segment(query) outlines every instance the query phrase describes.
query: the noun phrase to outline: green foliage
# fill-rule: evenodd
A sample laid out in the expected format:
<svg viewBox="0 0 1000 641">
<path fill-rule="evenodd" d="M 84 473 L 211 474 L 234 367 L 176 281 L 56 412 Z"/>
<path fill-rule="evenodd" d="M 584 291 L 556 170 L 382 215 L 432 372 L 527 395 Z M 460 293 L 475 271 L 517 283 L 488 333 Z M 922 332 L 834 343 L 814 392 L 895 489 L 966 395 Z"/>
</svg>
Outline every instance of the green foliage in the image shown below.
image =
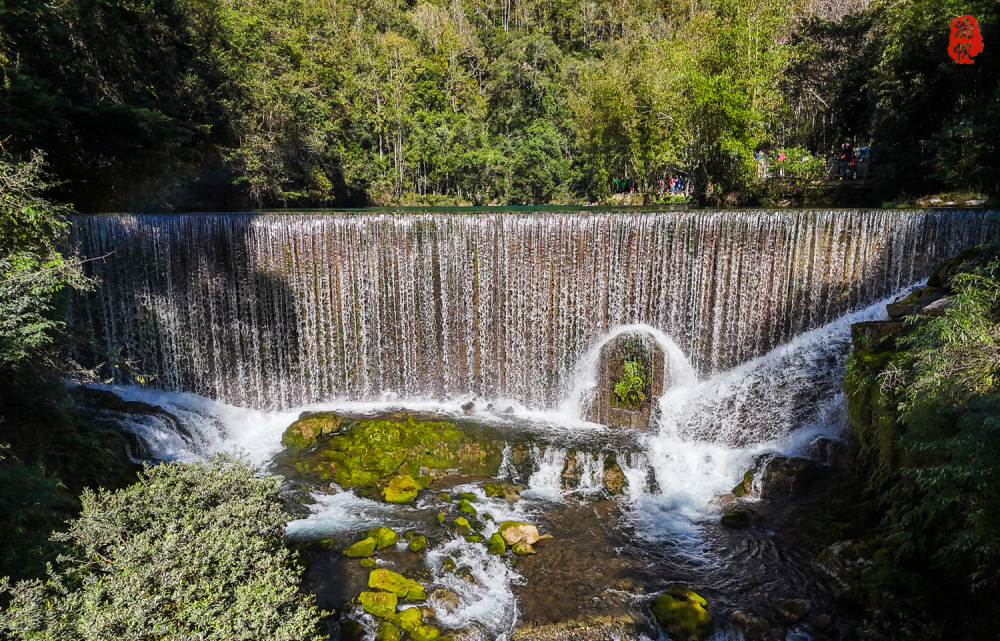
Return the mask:
<svg viewBox="0 0 1000 641">
<path fill-rule="evenodd" d="M 68 209 L 49 202 L 40 196 L 48 186 L 42 175 L 43 163 L 40 154 L 35 154 L 26 162 L 18 162 L 8 157 L 0 157 L 0 376 L 44 367 L 51 364 L 52 350 L 64 325 L 58 313 L 59 293 L 66 289 L 84 289 L 90 284 L 80 270 L 78 261 L 64 256 L 57 250 L 67 231 L 63 215 Z"/>
<path fill-rule="evenodd" d="M 11 599 L 10 607 L 0 615 L 0 627 L 17 639 L 105 639 L 109 637 L 137 639 L 196 637 L 207 639 L 320 639 L 316 631 L 319 616 L 310 597 L 299 592 L 299 578 L 292 554 L 282 545 L 283 528 L 288 518 L 283 512 L 278 477 L 261 477 L 251 465 L 222 456 L 207 464 L 165 464 L 146 468 L 139 483 L 117 492 L 83 492 L 83 512 L 67 531 L 52 538 L 73 546 L 44 581 L 28 581 L 5 587 Z"/>
<path fill-rule="evenodd" d="M 634 407 L 645 401 L 647 397 L 648 386 L 647 375 L 642 363 L 637 361 L 627 361 L 623 363 L 622 378 L 613 387 L 614 405 L 620 407 Z"/>
</svg>

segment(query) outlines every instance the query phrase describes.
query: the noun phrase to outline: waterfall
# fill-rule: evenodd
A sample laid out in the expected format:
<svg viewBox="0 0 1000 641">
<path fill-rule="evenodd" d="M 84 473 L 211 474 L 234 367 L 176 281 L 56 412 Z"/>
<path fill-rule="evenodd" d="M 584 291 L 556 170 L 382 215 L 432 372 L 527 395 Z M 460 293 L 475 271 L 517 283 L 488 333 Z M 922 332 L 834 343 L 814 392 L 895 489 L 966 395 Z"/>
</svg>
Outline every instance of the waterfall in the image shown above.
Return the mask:
<svg viewBox="0 0 1000 641">
<path fill-rule="evenodd" d="M 570 393 L 581 357 L 600 339 L 620 325 L 646 324 L 672 339 L 703 378 L 754 359 L 798 335 L 865 306 L 925 276 L 934 264 L 988 237 L 996 229 L 998 214 L 984 211 L 797 211 L 742 211 L 565 213 L 421 213 L 106 215 L 73 217 L 73 238 L 84 259 L 108 255 L 87 265 L 101 283 L 88 299 L 73 304 L 74 320 L 92 334 L 92 352 L 77 354 L 83 363 L 103 365 L 116 382 L 194 393 L 238 406 L 262 409 L 287 407 L 328 399 L 433 399 L 475 397 L 512 400 L 528 407 L 553 408 Z"/>
</svg>

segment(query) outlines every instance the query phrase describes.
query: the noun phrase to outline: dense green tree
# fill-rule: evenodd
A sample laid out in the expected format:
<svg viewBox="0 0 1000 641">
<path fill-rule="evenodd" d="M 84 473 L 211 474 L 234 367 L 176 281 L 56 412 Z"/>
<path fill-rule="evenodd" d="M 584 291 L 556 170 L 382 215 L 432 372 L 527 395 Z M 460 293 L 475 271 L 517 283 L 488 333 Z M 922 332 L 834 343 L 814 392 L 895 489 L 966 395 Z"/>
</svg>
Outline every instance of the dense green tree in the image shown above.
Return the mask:
<svg viewBox="0 0 1000 641">
<path fill-rule="evenodd" d="M 73 546 L 51 571 L 46 581 L 24 581 L 11 587 L 2 579 L 0 587 L 9 592 L 11 605 L 0 614 L 0 627 L 17 639 L 120 639 L 142 641 L 166 638 L 281 640 L 321 639 L 317 631 L 319 616 L 312 597 L 299 592 L 299 569 L 292 554 L 282 545 L 283 529 L 289 518 L 283 511 L 278 477 L 259 476 L 256 468 L 222 455 L 209 463 L 163 464 L 146 468 L 137 484 L 119 491 L 84 492 L 82 512 L 66 532 L 53 537 Z"/>
</svg>

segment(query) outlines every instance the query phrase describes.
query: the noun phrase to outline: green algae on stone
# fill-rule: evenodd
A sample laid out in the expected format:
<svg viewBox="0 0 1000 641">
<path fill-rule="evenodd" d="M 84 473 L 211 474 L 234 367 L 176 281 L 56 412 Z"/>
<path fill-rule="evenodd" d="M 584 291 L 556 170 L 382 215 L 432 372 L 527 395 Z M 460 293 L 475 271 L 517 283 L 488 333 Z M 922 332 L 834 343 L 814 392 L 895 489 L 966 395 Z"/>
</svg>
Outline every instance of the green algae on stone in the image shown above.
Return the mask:
<svg viewBox="0 0 1000 641">
<path fill-rule="evenodd" d="M 375 554 L 378 541 L 373 537 L 368 537 L 349 546 L 344 552 L 345 555 L 351 557 L 369 557 Z"/>
<path fill-rule="evenodd" d="M 368 558 L 363 558 L 360 562 L 360 566 L 364 568 L 374 568 L 378 566 L 377 562 L 372 559 Z"/>
<path fill-rule="evenodd" d="M 458 499 L 466 501 L 474 501 L 478 499 L 475 493 L 470 493 L 460 493 L 456 495 Z"/>
<path fill-rule="evenodd" d="M 400 475 L 392 478 L 388 485 L 384 488 L 383 493 L 386 501 L 392 503 L 403 503 L 414 502 L 421 487 L 410 475 Z"/>
<path fill-rule="evenodd" d="M 668 592 L 654 600 L 651 606 L 652 612 L 663 629 L 674 639 L 707 639 L 713 631 L 713 622 L 711 617 L 705 609 L 707 601 L 702 597 L 682 584 L 677 584 L 669 588 Z"/>
<path fill-rule="evenodd" d="M 468 535 L 471 531 L 471 527 L 469 521 L 463 517 L 458 517 L 454 522 L 456 528 L 459 534 L 463 536 Z"/>
<path fill-rule="evenodd" d="M 465 537 L 465 541 L 472 543 L 479 543 L 485 540 L 485 537 L 479 534 L 470 534 Z"/>
<path fill-rule="evenodd" d="M 400 641 L 402 634 L 398 628 L 388 621 L 383 621 L 380 626 L 376 637 L 376 641 Z"/>
<path fill-rule="evenodd" d="M 468 499 L 463 499 L 459 500 L 458 506 L 458 510 L 462 512 L 474 516 L 479 512 L 471 505 Z"/>
<path fill-rule="evenodd" d="M 505 496 L 505 492 L 501 486 L 493 484 L 486 484 L 482 486 L 488 498 L 502 498 Z"/>
<path fill-rule="evenodd" d="M 390 592 L 371 592 L 365 591 L 360 594 L 358 599 L 365 611 L 375 616 L 383 618 L 388 618 L 394 616 L 398 600 L 397 595 Z"/>
<path fill-rule="evenodd" d="M 732 489 L 732 493 L 737 497 L 744 497 L 748 495 L 751 490 L 753 480 L 756 474 L 756 469 L 752 469 L 745 473 L 742 481 Z"/>
<path fill-rule="evenodd" d="M 488 554 L 502 556 L 506 551 L 506 544 L 502 536 L 498 533 L 494 533 L 487 542 L 486 546 Z"/>
<path fill-rule="evenodd" d="M 423 550 L 427 547 L 427 541 L 425 536 L 413 536 L 409 542 L 409 550 L 412 552 L 419 552 Z"/>
<path fill-rule="evenodd" d="M 440 637 L 440 632 L 435 626 L 428 626 L 419 626 L 410 632 L 413 641 L 431 641 Z"/>
<path fill-rule="evenodd" d="M 407 578 L 400 574 L 381 568 L 372 571 L 369 576 L 368 587 L 385 590 L 394 594 L 398 597 L 413 600 L 426 600 L 425 588 L 418 582 Z"/>
<path fill-rule="evenodd" d="M 442 563 L 442 569 L 447 572 L 454 572 L 457 566 L 456 562 L 450 557 L 445 557 Z"/>
<path fill-rule="evenodd" d="M 348 420 L 338 432 L 309 442 L 310 447 L 289 446 L 292 451 L 283 454 L 284 460 L 302 474 L 336 481 L 342 487 L 376 487 L 395 475 L 407 475 L 420 480 L 422 470 L 436 471 L 457 470 L 468 476 L 494 476 L 502 460 L 502 441 L 489 435 L 487 430 L 480 426 L 464 431 L 449 421 L 420 419 L 412 416 L 359 420 Z M 425 488 L 433 478 L 426 476 Z M 305 444 L 304 440 L 295 443 Z"/>
<path fill-rule="evenodd" d="M 535 554 L 536 552 L 532 546 L 524 541 L 518 541 L 511 547 L 511 551 L 516 555 L 521 556 Z"/>
<path fill-rule="evenodd" d="M 444 523 L 446 519 L 446 517 L 443 513 L 439 512 L 436 516 L 437 521 L 440 523 Z"/>
<path fill-rule="evenodd" d="M 414 607 L 401 610 L 401 611 L 393 617 L 393 622 L 405 631 L 410 632 L 423 624 L 423 618 L 419 608 Z"/>
<path fill-rule="evenodd" d="M 303 416 L 289 426 L 282 435 L 281 444 L 286 447 L 301 449 L 313 444 L 320 435 L 329 435 L 340 431 L 345 423 L 343 417 L 331 412 L 320 412 Z"/>
<path fill-rule="evenodd" d="M 449 494 L 445 493 L 442 492 L 438 497 L 440 502 L 451 502 L 452 500 L 451 496 Z"/>
<path fill-rule="evenodd" d="M 377 550 L 381 550 L 397 543 L 399 536 L 395 531 L 388 527 L 374 527 L 368 534 L 369 537 L 377 539 Z"/>
</svg>

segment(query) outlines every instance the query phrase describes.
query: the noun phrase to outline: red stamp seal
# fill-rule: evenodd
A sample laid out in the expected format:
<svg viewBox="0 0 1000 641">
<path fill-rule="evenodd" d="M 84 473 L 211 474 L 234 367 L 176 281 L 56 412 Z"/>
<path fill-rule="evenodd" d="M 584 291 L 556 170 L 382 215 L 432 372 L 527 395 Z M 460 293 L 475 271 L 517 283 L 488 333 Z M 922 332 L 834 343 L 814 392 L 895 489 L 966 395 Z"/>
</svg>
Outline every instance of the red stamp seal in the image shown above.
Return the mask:
<svg viewBox="0 0 1000 641">
<path fill-rule="evenodd" d="M 952 19 L 951 26 L 949 48 L 948 54 L 957 64 L 973 64 L 975 56 L 983 51 L 983 39 L 976 19 L 969 14 Z"/>
</svg>

